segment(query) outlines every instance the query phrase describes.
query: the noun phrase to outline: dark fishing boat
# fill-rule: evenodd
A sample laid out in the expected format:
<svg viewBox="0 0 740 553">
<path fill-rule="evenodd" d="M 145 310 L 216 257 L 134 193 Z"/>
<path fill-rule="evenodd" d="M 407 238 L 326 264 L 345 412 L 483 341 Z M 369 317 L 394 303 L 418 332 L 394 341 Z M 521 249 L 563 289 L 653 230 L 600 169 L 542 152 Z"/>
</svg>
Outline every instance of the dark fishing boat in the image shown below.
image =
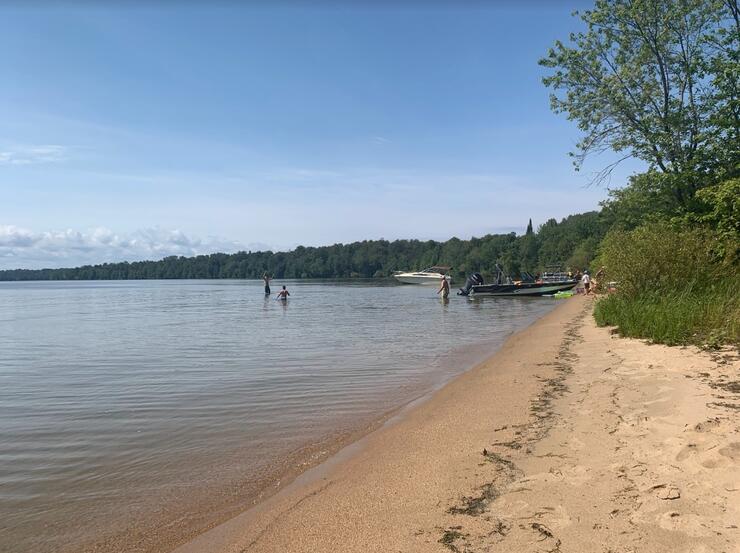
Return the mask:
<svg viewBox="0 0 740 553">
<path fill-rule="evenodd" d="M 570 290 L 576 286 L 577 281 L 561 271 L 545 271 L 541 278 L 537 279 L 527 272 L 523 272 L 520 280 L 513 280 L 502 270 L 500 266 L 496 265 L 497 272 L 493 282 L 486 284 L 479 273 L 474 273 L 468 278 L 464 287 L 459 289 L 458 295 L 467 296 L 539 296 L 550 295 L 560 292 Z"/>
</svg>

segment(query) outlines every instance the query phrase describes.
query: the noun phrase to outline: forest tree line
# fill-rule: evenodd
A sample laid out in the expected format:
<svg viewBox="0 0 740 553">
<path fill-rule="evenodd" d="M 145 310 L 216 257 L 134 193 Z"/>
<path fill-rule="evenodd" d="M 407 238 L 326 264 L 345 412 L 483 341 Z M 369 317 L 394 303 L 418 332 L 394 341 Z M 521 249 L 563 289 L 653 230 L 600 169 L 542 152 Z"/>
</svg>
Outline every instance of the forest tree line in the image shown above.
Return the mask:
<svg viewBox="0 0 740 553">
<path fill-rule="evenodd" d="M 557 264 L 573 268 L 585 268 L 595 255 L 596 248 L 606 231 L 606 225 L 598 211 L 568 216 L 559 222 L 552 218 L 535 230 L 530 222 L 524 235 L 494 234 L 466 240 L 455 238 L 442 242 L 430 240 L 373 240 L 319 247 L 299 247 L 287 252 L 239 252 L 232 254 L 217 253 L 192 257 L 172 256 L 156 261 L 108 263 L 70 268 L 32 270 L 22 269 L 0 271 L 0 280 L 103 280 L 126 279 L 258 279 L 266 272 L 274 278 L 388 278 L 395 270 L 416 270 L 437 264 L 453 266 L 453 275 L 462 276 L 475 271 L 491 275 L 497 263 L 513 275 L 523 270 L 537 272 L 550 265 Z"/>
</svg>

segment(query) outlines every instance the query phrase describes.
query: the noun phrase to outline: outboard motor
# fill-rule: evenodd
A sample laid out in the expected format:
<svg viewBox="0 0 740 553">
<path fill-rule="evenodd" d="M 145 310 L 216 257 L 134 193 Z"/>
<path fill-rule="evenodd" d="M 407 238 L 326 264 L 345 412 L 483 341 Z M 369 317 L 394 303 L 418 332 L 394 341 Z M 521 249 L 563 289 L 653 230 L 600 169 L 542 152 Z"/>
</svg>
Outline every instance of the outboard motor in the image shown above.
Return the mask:
<svg viewBox="0 0 740 553">
<path fill-rule="evenodd" d="M 464 287 L 460 288 L 457 295 L 467 296 L 471 290 L 474 285 L 481 285 L 485 282 L 481 274 L 476 272 L 471 274 L 467 279 Z"/>
</svg>

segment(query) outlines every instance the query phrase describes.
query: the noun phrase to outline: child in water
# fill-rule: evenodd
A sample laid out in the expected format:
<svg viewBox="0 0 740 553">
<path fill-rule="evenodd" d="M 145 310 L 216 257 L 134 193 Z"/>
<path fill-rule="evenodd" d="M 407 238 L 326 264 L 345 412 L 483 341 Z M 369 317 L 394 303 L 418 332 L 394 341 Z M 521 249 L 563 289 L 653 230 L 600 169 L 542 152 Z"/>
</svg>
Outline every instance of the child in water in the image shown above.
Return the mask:
<svg viewBox="0 0 740 553">
<path fill-rule="evenodd" d="M 287 290 L 286 286 L 284 284 L 281 289 L 278 293 L 276 299 L 286 301 L 287 299 L 290 294 Z"/>
</svg>

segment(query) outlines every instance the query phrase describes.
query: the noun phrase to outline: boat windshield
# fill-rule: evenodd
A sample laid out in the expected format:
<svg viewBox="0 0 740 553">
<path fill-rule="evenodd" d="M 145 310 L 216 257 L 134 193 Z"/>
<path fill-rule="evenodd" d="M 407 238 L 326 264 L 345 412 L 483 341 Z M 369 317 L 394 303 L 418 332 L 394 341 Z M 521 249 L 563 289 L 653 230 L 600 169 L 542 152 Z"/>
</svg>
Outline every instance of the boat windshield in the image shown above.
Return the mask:
<svg viewBox="0 0 740 553">
<path fill-rule="evenodd" d="M 571 278 L 566 272 L 559 271 L 555 272 L 543 272 L 541 279 L 544 282 L 560 282 L 572 280 L 572 276 Z"/>
</svg>

